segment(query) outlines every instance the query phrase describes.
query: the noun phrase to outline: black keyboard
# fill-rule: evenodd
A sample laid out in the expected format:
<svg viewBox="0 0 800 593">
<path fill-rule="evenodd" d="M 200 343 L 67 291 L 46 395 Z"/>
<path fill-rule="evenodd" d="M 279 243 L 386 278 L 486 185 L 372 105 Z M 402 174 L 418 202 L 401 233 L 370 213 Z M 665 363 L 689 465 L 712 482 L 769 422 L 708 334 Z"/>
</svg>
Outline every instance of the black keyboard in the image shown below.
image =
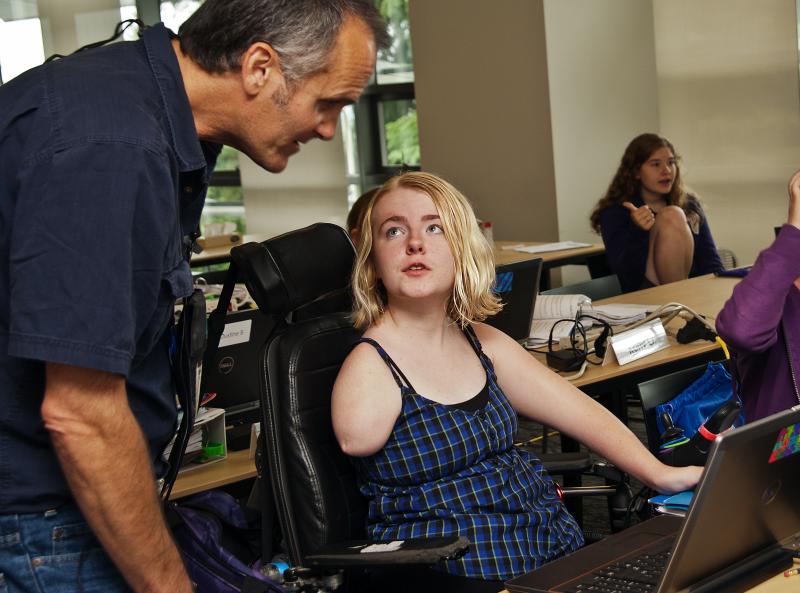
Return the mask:
<svg viewBox="0 0 800 593">
<path fill-rule="evenodd" d="M 671 549 L 666 549 L 629 558 L 606 566 L 594 572 L 579 580 L 570 582 L 568 587 L 560 589 L 565 593 L 654 593 L 671 554 Z"/>
</svg>

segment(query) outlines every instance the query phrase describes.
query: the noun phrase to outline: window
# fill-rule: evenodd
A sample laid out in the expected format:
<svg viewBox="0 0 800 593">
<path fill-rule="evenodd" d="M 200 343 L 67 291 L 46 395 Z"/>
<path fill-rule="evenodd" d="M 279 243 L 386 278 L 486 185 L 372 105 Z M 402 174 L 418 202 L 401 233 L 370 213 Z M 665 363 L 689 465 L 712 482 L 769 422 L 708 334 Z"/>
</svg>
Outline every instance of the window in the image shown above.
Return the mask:
<svg viewBox="0 0 800 593">
<path fill-rule="evenodd" d="M 108 0 L 106 9 L 93 3 L 92 8 L 75 9 L 70 13 L 52 2 L 38 2 L 34 0 L 0 0 L 0 84 L 7 82 L 25 71 L 40 64 L 51 54 L 67 54 L 82 46 L 111 36 L 117 24 L 122 20 L 136 17 L 137 12 L 135 0 Z M 135 36 L 135 27 L 127 32 L 127 37 Z"/>
<path fill-rule="evenodd" d="M 341 118 L 347 165 L 349 206 L 364 191 L 383 182 L 402 167 L 419 168 L 420 160 L 416 107 L 414 95 L 414 76 L 408 12 L 408 0 L 373 0 L 386 21 L 391 40 L 390 47 L 379 52 L 374 82 L 368 86 L 357 105 L 343 111 Z"/>
</svg>

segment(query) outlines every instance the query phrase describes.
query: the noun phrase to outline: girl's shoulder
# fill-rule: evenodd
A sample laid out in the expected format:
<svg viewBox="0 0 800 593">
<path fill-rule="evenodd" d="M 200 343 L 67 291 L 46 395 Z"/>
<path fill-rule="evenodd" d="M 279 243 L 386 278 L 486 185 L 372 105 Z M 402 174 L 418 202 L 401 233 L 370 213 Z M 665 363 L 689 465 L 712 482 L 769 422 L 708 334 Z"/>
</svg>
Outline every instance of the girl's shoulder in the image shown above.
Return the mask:
<svg viewBox="0 0 800 593">
<path fill-rule="evenodd" d="M 703 215 L 703 210 L 702 205 L 700 199 L 696 195 L 691 193 L 686 193 L 686 208 L 699 214 Z"/>
</svg>

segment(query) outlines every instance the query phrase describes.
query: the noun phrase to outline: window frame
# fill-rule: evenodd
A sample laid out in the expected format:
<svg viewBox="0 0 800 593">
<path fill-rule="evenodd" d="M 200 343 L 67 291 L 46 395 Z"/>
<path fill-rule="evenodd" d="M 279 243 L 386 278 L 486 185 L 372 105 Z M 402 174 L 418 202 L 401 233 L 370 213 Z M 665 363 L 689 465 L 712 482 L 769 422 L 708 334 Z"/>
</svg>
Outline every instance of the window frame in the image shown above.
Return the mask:
<svg viewBox="0 0 800 593">
<path fill-rule="evenodd" d="M 374 83 L 365 88 L 364 92 L 355 106 L 355 119 L 357 154 L 359 165 L 358 175 L 347 175 L 348 184 L 358 184 L 362 191 L 382 183 L 402 170 L 420 170 L 419 165 L 388 165 L 384 163 L 385 158 L 384 130 L 380 110 L 381 102 L 399 100 L 415 100 L 414 82 L 380 84 Z"/>
</svg>

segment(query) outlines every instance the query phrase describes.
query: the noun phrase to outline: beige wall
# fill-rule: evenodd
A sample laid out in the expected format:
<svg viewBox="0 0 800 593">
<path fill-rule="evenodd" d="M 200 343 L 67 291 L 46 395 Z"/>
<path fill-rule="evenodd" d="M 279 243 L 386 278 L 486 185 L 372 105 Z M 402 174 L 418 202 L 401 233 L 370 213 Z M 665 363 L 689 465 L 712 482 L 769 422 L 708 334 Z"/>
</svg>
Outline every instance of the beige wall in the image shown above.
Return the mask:
<svg viewBox="0 0 800 593">
<path fill-rule="evenodd" d="M 336 136 L 329 142 L 315 140 L 301 147 L 301 151 L 290 159 L 286 170 L 279 174 L 268 173 L 244 155 L 240 155 L 240 169 L 247 220 L 247 232 L 270 237 L 317 222 L 330 222 L 344 226 L 348 209 L 346 193 L 345 159 L 342 140 L 338 130 Z"/>
<path fill-rule="evenodd" d="M 493 221 L 495 238 L 515 240 L 537 238 L 556 241 L 558 231 L 546 61 L 543 7 L 541 1 L 519 0 L 409 0 L 422 166 L 449 179 L 471 199 L 480 218 Z"/>
<path fill-rule="evenodd" d="M 588 2 L 584 0 L 544 0 L 554 164 L 559 228 L 559 237 L 563 240 L 597 242 L 601 239 L 590 229 L 588 218 L 590 210 L 606 189 L 628 142 L 635 136 L 645 131 L 659 131 L 658 97 L 652 4 L 642 0 L 608 0 Z M 564 269 L 564 284 L 588 279 L 587 269 L 581 265 Z"/>
<path fill-rule="evenodd" d="M 38 12 L 41 23 L 43 35 L 44 55 L 48 56 L 54 53 L 69 54 L 79 47 L 111 36 L 115 27 L 121 19 L 119 0 L 71 0 L 67 3 L 63 0 L 37 0 Z"/>
<path fill-rule="evenodd" d="M 793 171 L 800 167 L 800 102 L 798 90 L 797 26 L 795 0 L 653 0 L 659 80 L 659 98 L 662 132 L 671 139 L 683 157 L 686 179 L 704 201 L 717 244 L 733 249 L 742 263 L 749 263 L 773 238 L 773 228 L 786 220 L 786 184 Z"/>
<path fill-rule="evenodd" d="M 586 223 L 590 208 L 606 188 L 627 142 L 640 131 L 658 131 L 670 138 L 684 158 L 685 178 L 703 199 L 717 244 L 733 249 L 743 263 L 751 262 L 772 237 L 772 227 L 785 220 L 785 183 L 800 163 L 800 103 L 795 0 L 512 0 L 410 0 L 423 167 L 446 175 L 472 199 L 480 216 L 494 221 L 497 239 L 596 240 Z M 567 281 L 581 280 L 568 270 Z"/>
</svg>

